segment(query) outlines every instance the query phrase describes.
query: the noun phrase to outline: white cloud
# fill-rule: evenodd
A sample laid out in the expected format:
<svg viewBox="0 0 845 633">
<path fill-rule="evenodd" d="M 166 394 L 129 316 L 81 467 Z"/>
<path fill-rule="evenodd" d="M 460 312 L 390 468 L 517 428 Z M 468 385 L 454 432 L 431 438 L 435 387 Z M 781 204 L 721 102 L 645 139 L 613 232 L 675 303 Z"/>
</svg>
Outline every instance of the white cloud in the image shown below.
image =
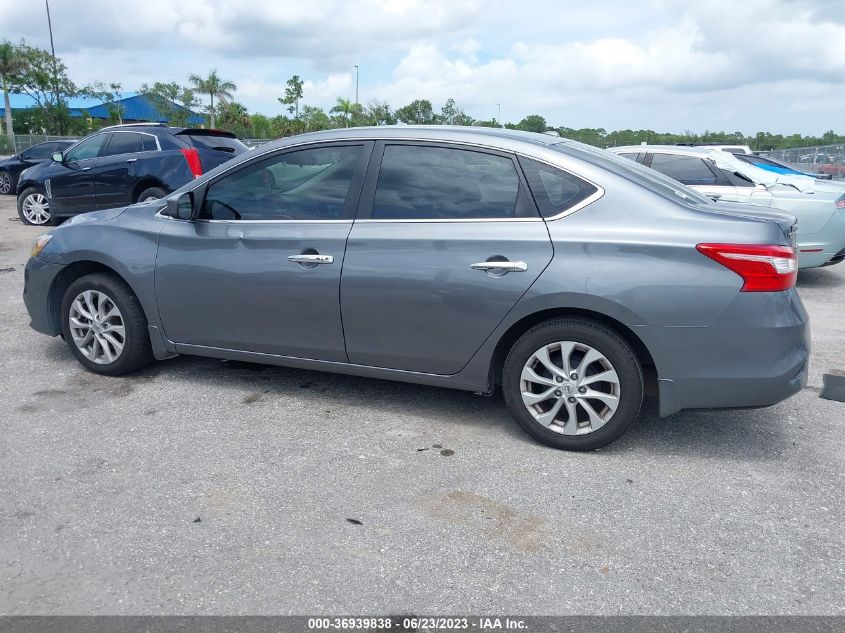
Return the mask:
<svg viewBox="0 0 845 633">
<path fill-rule="evenodd" d="M 77 82 L 120 80 L 127 90 L 158 79 L 184 81 L 188 73 L 216 68 L 240 87 L 235 96 L 251 109 L 272 115 L 283 111 L 277 100 L 289 75 L 298 74 L 305 80 L 305 103 L 330 107 L 338 96 L 354 96 L 354 64 L 361 64 L 361 101 L 379 97 L 398 107 L 415 98 L 429 98 L 437 108 L 450 96 L 475 117 L 490 118 L 501 103 L 503 119 L 518 120 L 529 113 L 542 113 L 550 122 L 589 126 L 702 130 L 706 128 L 800 130 L 837 127 L 845 75 L 845 2 L 838 0 L 710 0 L 705 3 L 653 0 L 643 3 L 608 0 L 600 5 L 562 3 L 552 0 L 516 3 L 499 0 L 382 0 L 256 3 L 251 0 L 147 0 L 140 5 L 119 0 L 90 0 L 82 4 L 58 2 L 51 7 L 57 48 Z M 0 0 L 8 38 L 24 36 L 43 46 L 47 44 L 37 10 L 19 0 Z"/>
</svg>

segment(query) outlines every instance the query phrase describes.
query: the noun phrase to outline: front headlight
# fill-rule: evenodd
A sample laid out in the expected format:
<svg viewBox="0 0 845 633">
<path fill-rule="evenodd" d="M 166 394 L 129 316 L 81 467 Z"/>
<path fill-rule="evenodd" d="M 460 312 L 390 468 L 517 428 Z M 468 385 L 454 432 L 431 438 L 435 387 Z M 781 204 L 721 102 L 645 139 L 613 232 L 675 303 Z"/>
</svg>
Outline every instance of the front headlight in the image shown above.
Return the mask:
<svg viewBox="0 0 845 633">
<path fill-rule="evenodd" d="M 35 238 L 31 250 L 30 256 L 34 258 L 40 253 L 53 237 L 51 234 L 42 234 Z"/>
</svg>

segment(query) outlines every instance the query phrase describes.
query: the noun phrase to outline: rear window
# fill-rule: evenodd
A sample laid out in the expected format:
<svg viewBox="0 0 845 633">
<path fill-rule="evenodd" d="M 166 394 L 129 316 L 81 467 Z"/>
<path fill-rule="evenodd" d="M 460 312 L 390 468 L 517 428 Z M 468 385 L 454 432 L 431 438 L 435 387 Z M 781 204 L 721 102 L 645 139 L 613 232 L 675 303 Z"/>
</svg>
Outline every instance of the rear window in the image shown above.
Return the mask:
<svg viewBox="0 0 845 633">
<path fill-rule="evenodd" d="M 246 146 L 237 139 L 223 136 L 200 134 L 181 134 L 180 137 L 186 140 L 192 145 L 198 148 L 216 150 L 236 154 L 242 153 L 247 150 Z"/>
</svg>

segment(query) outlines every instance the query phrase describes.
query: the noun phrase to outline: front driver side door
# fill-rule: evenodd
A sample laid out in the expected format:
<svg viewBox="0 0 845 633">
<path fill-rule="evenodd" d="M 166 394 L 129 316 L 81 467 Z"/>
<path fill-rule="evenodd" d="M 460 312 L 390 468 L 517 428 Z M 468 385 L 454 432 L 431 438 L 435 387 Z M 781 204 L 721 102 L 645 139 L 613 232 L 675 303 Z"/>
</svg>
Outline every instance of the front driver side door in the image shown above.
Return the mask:
<svg viewBox="0 0 845 633">
<path fill-rule="evenodd" d="M 163 217 L 155 273 L 156 293 L 165 335 L 183 351 L 202 354 L 203 348 L 216 348 L 328 361 L 347 361 L 339 303 L 339 287 L 346 246 L 371 145 L 360 141 L 282 150 L 270 157 L 255 159 L 219 176 L 207 185 L 199 219 L 187 222 Z M 200 188 L 193 192 L 203 198 Z"/>
<path fill-rule="evenodd" d="M 62 164 L 56 164 L 56 173 L 52 174 L 47 184 L 48 194 L 51 200 L 51 205 L 57 213 L 91 211 L 96 209 L 92 172 L 101 151 L 111 133 L 100 133 L 83 140 L 66 152 Z"/>
</svg>

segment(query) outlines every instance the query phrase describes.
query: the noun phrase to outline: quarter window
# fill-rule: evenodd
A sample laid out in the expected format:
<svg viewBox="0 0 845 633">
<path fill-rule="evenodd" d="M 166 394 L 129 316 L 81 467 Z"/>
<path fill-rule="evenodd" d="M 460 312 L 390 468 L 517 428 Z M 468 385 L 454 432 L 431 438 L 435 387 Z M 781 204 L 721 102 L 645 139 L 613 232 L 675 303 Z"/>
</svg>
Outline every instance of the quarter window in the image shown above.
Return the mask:
<svg viewBox="0 0 845 633">
<path fill-rule="evenodd" d="M 530 188 L 542 216 L 546 218 L 556 216 L 586 199 L 597 191 L 596 187 L 572 174 L 531 159 L 520 157 L 519 161 L 525 173 Z"/>
<path fill-rule="evenodd" d="M 346 205 L 351 183 L 355 178 L 363 150 L 363 146 L 335 146 L 293 151 L 256 162 L 210 185 L 206 194 L 200 216 L 205 219 L 266 221 L 271 220 L 328 220 L 350 218 L 354 210 Z"/>
<path fill-rule="evenodd" d="M 689 156 L 655 153 L 652 158 L 650 167 L 686 185 L 714 185 L 718 182 L 715 175 L 709 168 L 703 159 Z"/>
<path fill-rule="evenodd" d="M 66 154 L 65 158 L 66 162 L 71 162 L 93 158 L 98 156 L 100 149 L 108 138 L 110 134 L 98 134 L 82 141 L 76 145 Z"/>
<path fill-rule="evenodd" d="M 374 219 L 456 220 L 475 219 L 499 219 L 519 217 L 530 217 L 536 215 L 522 187 L 512 158 L 469 150 L 437 147 L 389 145 L 385 148 L 375 194 L 372 215 Z"/>
</svg>

